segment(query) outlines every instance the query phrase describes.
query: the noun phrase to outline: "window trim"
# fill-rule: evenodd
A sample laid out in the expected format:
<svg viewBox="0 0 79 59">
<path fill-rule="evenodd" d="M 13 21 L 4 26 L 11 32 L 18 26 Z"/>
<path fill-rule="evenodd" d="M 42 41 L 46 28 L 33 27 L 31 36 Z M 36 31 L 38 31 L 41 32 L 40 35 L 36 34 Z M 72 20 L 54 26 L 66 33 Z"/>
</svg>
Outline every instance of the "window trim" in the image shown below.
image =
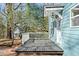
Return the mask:
<svg viewBox="0 0 79 59">
<path fill-rule="evenodd" d="M 78 16 L 79 16 L 79 14 L 75 16 L 73 16 L 71 15 L 72 11 L 72 9 L 73 9 L 77 6 L 79 5 L 78 3 L 77 5 L 76 5 L 70 9 L 70 27 L 79 27 L 79 26 L 73 26 L 72 23 L 72 18 L 74 18 Z"/>
</svg>

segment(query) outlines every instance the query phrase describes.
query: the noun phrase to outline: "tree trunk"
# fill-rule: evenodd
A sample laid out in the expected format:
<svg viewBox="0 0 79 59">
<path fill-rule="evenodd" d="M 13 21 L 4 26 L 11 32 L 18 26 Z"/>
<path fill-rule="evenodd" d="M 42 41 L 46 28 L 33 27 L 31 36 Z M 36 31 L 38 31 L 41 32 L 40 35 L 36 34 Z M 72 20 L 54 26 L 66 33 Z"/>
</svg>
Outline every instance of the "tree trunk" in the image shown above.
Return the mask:
<svg viewBox="0 0 79 59">
<path fill-rule="evenodd" d="M 13 12 L 12 3 L 6 3 L 6 7 L 7 15 L 8 16 L 7 19 L 7 38 L 12 39 L 12 35 L 13 25 Z"/>
</svg>

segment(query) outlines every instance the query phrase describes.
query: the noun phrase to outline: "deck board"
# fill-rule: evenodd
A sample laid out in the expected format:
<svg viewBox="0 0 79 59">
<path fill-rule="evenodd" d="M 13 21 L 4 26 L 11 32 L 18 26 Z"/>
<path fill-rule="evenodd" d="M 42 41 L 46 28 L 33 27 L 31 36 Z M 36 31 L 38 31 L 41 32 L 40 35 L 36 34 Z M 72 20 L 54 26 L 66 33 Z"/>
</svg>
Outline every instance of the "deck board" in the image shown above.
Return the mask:
<svg viewBox="0 0 79 59">
<path fill-rule="evenodd" d="M 29 40 L 23 45 L 17 49 L 16 48 L 16 52 L 20 52 L 18 53 L 23 52 L 33 52 L 31 53 L 35 52 L 39 52 L 42 53 L 40 52 L 44 53 L 43 52 L 45 53 L 48 52 L 46 53 L 50 52 L 48 53 L 53 52 L 51 53 L 55 52 L 53 53 L 61 52 L 58 54 L 62 53 L 63 55 L 63 50 L 59 47 L 53 42 L 49 40 L 30 40 L 32 39 Z"/>
</svg>

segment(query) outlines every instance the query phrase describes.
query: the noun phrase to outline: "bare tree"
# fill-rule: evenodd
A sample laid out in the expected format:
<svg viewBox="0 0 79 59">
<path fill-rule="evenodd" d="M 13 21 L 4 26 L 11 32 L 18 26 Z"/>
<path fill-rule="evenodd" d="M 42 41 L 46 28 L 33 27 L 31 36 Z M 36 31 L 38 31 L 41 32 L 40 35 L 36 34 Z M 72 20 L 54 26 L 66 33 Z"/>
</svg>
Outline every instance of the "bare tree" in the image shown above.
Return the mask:
<svg viewBox="0 0 79 59">
<path fill-rule="evenodd" d="M 6 7 L 7 15 L 7 38 L 12 39 L 12 33 L 13 27 L 12 29 L 13 25 L 13 8 L 12 3 L 6 3 Z"/>
</svg>

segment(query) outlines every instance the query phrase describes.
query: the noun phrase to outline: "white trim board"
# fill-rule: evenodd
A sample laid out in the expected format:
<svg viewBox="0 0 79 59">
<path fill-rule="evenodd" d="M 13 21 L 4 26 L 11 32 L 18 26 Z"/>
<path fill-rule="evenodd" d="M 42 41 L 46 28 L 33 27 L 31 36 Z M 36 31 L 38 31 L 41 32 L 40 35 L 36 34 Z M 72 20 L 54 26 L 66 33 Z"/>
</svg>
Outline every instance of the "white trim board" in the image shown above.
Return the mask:
<svg viewBox="0 0 79 59">
<path fill-rule="evenodd" d="M 63 10 L 65 8 L 43 8 L 46 10 Z"/>
</svg>

